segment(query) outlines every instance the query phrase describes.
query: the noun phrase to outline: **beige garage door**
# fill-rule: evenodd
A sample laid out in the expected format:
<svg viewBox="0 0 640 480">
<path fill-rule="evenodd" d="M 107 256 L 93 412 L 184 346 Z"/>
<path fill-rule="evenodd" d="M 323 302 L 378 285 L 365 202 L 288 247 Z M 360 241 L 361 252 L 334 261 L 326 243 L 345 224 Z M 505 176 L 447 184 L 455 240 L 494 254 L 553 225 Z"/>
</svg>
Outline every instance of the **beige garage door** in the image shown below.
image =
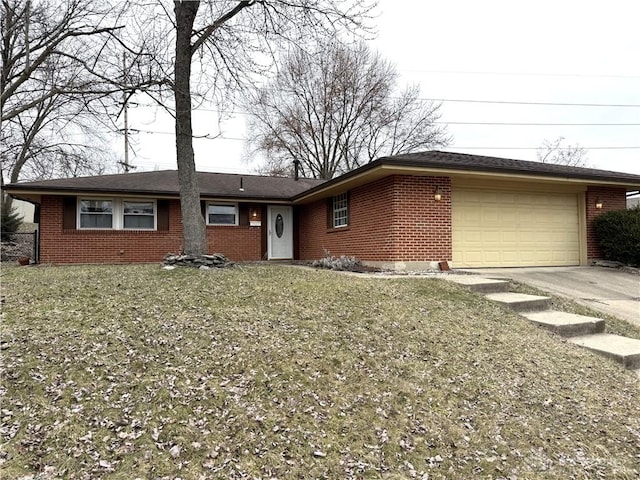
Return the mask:
<svg viewBox="0 0 640 480">
<path fill-rule="evenodd" d="M 579 232 L 578 199 L 577 194 L 538 193 L 458 189 L 454 188 L 452 194 L 452 210 L 453 262 L 455 267 L 559 266 L 579 264 Z"/>
</svg>

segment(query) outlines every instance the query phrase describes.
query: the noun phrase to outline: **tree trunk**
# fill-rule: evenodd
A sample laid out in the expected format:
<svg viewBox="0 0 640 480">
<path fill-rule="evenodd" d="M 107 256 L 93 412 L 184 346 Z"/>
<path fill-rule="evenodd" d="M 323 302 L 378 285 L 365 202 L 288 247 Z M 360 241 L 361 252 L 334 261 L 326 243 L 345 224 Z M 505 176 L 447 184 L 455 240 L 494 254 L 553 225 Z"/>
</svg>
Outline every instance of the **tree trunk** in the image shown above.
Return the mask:
<svg viewBox="0 0 640 480">
<path fill-rule="evenodd" d="M 192 138 L 192 128 L 190 82 L 192 54 L 191 37 L 194 22 L 200 3 L 196 1 L 185 1 L 175 0 L 174 7 L 176 22 L 175 79 L 175 93 L 176 120 L 175 124 L 177 160 L 183 230 L 183 245 L 184 253 L 194 255 L 207 254 L 206 229 L 200 206 L 200 197 L 195 166 Z"/>
</svg>

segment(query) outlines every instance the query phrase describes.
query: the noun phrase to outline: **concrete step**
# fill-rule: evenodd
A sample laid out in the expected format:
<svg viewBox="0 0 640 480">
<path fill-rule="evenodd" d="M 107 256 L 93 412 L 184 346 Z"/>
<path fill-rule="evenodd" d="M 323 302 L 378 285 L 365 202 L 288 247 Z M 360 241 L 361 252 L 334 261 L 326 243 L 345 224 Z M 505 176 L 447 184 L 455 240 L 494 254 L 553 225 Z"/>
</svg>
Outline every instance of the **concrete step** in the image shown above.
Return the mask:
<svg viewBox="0 0 640 480">
<path fill-rule="evenodd" d="M 524 294 L 507 292 L 501 293 L 493 293 L 486 295 L 486 298 L 506 306 L 517 312 L 529 312 L 546 310 L 549 308 L 550 298 L 548 297 Z"/>
<path fill-rule="evenodd" d="M 445 278 L 450 281 L 476 292 L 487 293 L 506 292 L 509 287 L 509 282 L 504 280 L 500 280 L 485 278 L 473 275 L 457 275 L 449 275 Z"/>
<path fill-rule="evenodd" d="M 586 335 L 604 332 L 605 326 L 605 321 L 597 318 L 586 316 L 551 310 L 536 312 L 523 312 L 522 315 L 532 322 L 542 327 L 552 331 L 564 337 L 570 337 Z"/>
<path fill-rule="evenodd" d="M 569 338 L 568 341 L 613 359 L 620 363 L 626 368 L 632 370 L 640 369 L 640 340 L 625 337 L 611 334 L 601 333 L 597 334 Z"/>
</svg>

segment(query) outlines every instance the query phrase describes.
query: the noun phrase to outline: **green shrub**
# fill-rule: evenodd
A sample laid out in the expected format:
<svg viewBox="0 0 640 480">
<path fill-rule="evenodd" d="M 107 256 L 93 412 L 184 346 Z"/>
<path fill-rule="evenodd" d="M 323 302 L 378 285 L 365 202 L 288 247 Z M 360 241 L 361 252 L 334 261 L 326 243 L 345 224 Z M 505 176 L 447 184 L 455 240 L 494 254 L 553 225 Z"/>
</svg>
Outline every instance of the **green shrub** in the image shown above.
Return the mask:
<svg viewBox="0 0 640 480">
<path fill-rule="evenodd" d="M 2 241 L 11 241 L 14 234 L 22 223 L 22 219 L 19 215 L 15 210 L 15 207 L 8 210 L 3 206 L 1 214 L 0 235 Z"/>
<path fill-rule="evenodd" d="M 616 261 L 626 264 L 636 266 L 640 266 L 640 206 L 630 209 L 613 211 L 607 212 L 595 218 L 593 222 L 597 241 L 600 248 L 605 259 Z"/>
</svg>

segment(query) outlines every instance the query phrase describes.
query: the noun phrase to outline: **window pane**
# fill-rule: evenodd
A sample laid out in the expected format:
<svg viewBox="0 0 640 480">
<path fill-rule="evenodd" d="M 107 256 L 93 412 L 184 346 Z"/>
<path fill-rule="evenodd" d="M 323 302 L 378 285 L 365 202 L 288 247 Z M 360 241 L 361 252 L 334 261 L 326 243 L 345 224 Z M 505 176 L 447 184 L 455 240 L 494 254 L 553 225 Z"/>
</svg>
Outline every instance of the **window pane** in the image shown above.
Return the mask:
<svg viewBox="0 0 640 480">
<path fill-rule="evenodd" d="M 112 201 L 108 200 L 82 200 L 80 203 L 80 209 L 81 213 L 112 213 Z"/>
<path fill-rule="evenodd" d="M 80 201 L 80 228 L 99 228 L 108 229 L 113 228 L 113 204 L 112 200 L 86 199 Z"/>
<path fill-rule="evenodd" d="M 236 205 L 208 205 L 208 224 L 218 224 L 235 225 L 236 221 Z"/>
<path fill-rule="evenodd" d="M 235 206 L 233 205 L 209 205 L 209 213 L 212 214 L 234 214 L 235 216 Z"/>
<path fill-rule="evenodd" d="M 210 214 L 209 217 L 209 223 L 212 224 L 231 224 L 231 225 L 235 224 L 235 214 L 226 215 L 222 214 Z"/>
<path fill-rule="evenodd" d="M 154 229 L 154 215 L 124 215 L 124 229 Z"/>
<path fill-rule="evenodd" d="M 81 228 L 112 228 L 112 214 L 99 214 L 85 213 L 80 215 L 80 224 Z"/>
<path fill-rule="evenodd" d="M 124 202 L 124 214 L 153 215 L 154 213 L 154 206 L 153 202 Z"/>
<path fill-rule="evenodd" d="M 333 228 L 338 227 L 347 226 L 348 222 L 348 198 L 347 193 L 346 193 L 333 197 Z"/>
</svg>

